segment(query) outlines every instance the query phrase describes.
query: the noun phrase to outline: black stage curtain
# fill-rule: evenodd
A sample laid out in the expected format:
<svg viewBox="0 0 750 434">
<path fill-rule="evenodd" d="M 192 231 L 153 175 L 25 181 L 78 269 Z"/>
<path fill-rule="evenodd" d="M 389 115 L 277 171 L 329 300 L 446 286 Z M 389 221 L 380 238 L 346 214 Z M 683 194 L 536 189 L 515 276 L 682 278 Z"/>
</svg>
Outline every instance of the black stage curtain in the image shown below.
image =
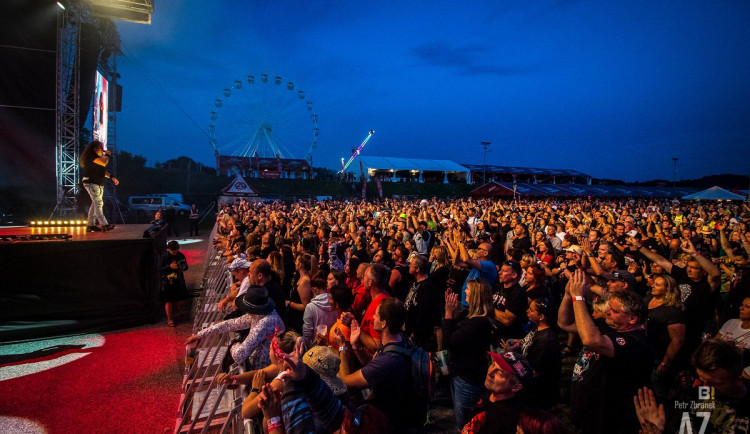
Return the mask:
<svg viewBox="0 0 750 434">
<path fill-rule="evenodd" d="M 0 341 L 7 341 L 47 336 L 76 331 L 103 331 L 156 322 L 161 312 L 159 265 L 166 246 L 166 231 L 162 230 L 149 239 L 59 242 L 26 242 L 0 245 L 0 271 L 3 283 L 0 287 Z"/>
</svg>

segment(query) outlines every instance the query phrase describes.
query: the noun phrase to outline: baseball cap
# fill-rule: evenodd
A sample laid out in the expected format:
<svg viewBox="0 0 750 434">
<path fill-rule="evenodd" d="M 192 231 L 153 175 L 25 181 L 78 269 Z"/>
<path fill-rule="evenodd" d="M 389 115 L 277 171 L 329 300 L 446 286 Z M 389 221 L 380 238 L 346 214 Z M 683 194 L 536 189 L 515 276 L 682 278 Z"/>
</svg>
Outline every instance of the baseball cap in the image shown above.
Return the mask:
<svg viewBox="0 0 750 434">
<path fill-rule="evenodd" d="M 503 371 L 514 375 L 524 384 L 533 378 L 533 369 L 525 358 L 519 353 L 513 351 L 507 352 L 503 355 L 487 351 L 492 359 Z"/>
<path fill-rule="evenodd" d="M 632 273 L 624 270 L 617 270 L 612 273 L 612 277 L 608 280 L 620 281 L 627 282 L 631 286 L 635 285 L 636 282 L 635 277 Z"/>
<path fill-rule="evenodd" d="M 251 265 L 251 263 L 245 259 L 241 258 L 238 258 L 233 261 L 228 268 L 231 272 L 240 268 L 249 269 Z"/>
<path fill-rule="evenodd" d="M 576 245 L 572 245 L 564 250 L 567 252 L 571 252 L 576 254 L 581 255 L 583 254 L 583 250 L 580 246 Z"/>
</svg>

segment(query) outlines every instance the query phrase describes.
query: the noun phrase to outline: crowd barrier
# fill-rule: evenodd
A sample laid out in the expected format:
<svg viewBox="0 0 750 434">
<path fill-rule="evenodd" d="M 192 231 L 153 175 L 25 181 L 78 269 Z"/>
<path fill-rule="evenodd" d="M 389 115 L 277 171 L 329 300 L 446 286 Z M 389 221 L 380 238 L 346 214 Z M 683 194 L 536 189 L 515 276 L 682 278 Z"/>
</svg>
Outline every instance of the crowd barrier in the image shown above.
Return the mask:
<svg viewBox="0 0 750 434">
<path fill-rule="evenodd" d="M 241 406 L 248 393 L 246 386 L 232 389 L 217 384 L 216 379 L 217 375 L 222 372 L 222 363 L 234 334 L 221 334 L 202 339 L 195 345 L 186 346 L 186 364 L 175 424 L 175 433 L 245 433 L 254 434 L 260 432 L 254 420 L 243 420 L 241 413 Z M 196 303 L 196 312 L 193 327 L 193 334 L 222 319 L 225 314 L 218 310 L 217 303 L 228 293 L 231 282 L 231 277 L 225 260 L 220 253 L 209 243 L 207 254 L 201 294 Z M 229 370 L 229 375 L 236 375 L 244 372 L 243 365 L 234 363 Z M 209 239 L 213 239 L 216 235 L 217 226 L 215 224 Z"/>
</svg>

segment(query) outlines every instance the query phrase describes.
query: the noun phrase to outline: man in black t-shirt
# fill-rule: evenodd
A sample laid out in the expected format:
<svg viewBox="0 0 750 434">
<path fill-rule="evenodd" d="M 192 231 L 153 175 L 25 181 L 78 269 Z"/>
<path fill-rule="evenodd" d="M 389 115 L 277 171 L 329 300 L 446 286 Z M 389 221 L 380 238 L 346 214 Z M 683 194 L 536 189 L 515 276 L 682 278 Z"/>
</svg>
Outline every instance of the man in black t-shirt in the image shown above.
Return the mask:
<svg viewBox="0 0 750 434">
<path fill-rule="evenodd" d="M 423 255 L 416 255 L 410 260 L 409 272 L 415 279 L 408 293 L 404 304 L 407 312 L 406 323 L 406 335 L 412 338 L 415 344 L 429 351 L 437 350 L 433 338 L 435 328 L 440 325 L 441 317 L 440 302 L 439 298 L 443 296 L 443 292 L 437 289 L 428 275 L 431 264 Z"/>
<path fill-rule="evenodd" d="M 652 354 L 643 326 L 647 317 L 646 308 L 638 295 L 631 291 L 621 291 L 610 295 L 609 310 L 606 315 L 606 328 L 600 331 L 591 317 L 585 299 L 587 288 L 585 273 L 581 270 L 576 270 L 569 282 L 559 310 L 558 324 L 563 330 L 578 333 L 584 346 L 574 367 L 571 388 L 571 416 L 575 425 L 585 433 L 628 433 L 638 432 L 638 419 L 630 404 L 638 388 L 648 384 L 653 362 Z"/>
<path fill-rule="evenodd" d="M 359 326 L 355 319 L 352 323 L 351 347 L 360 362 L 365 365 L 362 369 L 351 373 L 345 345 L 339 347 L 341 365 L 339 376 L 347 387 L 360 389 L 367 388 L 373 390 L 369 402 L 388 417 L 390 427 L 389 432 L 405 432 L 409 393 L 404 392 L 410 380 L 410 362 L 400 354 L 387 350 L 390 345 L 406 346 L 406 340 L 400 333 L 406 317 L 406 311 L 402 303 L 391 296 L 382 300 L 375 311 L 373 318 L 373 326 L 381 335 L 382 345 L 371 360 L 364 346 L 359 340 Z"/>
<path fill-rule="evenodd" d="M 526 309 L 528 308 L 528 301 L 523 288 L 518 283 L 521 276 L 521 265 L 516 261 L 505 261 L 498 272 L 498 282 L 494 290 L 493 297 L 493 303 L 495 311 L 495 317 L 500 324 L 497 336 L 503 339 L 508 339 L 510 338 L 519 339 L 524 336 L 523 326 L 527 321 Z"/>
</svg>

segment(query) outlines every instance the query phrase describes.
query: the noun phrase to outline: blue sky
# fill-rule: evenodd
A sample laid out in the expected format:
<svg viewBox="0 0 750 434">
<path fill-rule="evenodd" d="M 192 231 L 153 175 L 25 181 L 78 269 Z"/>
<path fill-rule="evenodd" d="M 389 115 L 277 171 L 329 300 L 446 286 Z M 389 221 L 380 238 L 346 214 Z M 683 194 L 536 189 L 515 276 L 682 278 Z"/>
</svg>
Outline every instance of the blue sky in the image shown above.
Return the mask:
<svg viewBox="0 0 750 434">
<path fill-rule="evenodd" d="M 370 155 L 446 159 L 464 163 L 482 164 L 481 140 L 491 142 L 487 164 L 573 169 L 599 177 L 630 181 L 672 177 L 672 157 L 679 157 L 677 179 L 724 173 L 748 174 L 750 148 L 750 3 L 744 0 L 680 1 L 478 1 L 466 2 L 422 1 L 397 2 L 327 1 L 230 1 L 158 0 L 151 26 L 118 22 L 124 55 L 117 60 L 125 95 L 117 127 L 119 149 L 146 156 L 150 164 L 183 155 L 213 166 L 213 152 L 206 135 L 215 99 L 236 79 L 265 73 L 294 83 L 313 102 L 320 129 L 314 163 L 335 169 L 373 128 L 377 131 L 363 152 Z M 229 98 L 214 125 L 221 137 L 244 134 L 235 116 L 245 112 L 252 118 L 277 108 L 291 114 L 285 120 L 301 119 L 276 128 L 290 137 L 302 137 L 291 153 L 304 154 L 312 128 L 303 105 L 284 95 L 264 95 L 264 105 L 246 103 L 258 89 L 247 85 L 232 95 L 245 94 L 249 99 Z"/>
</svg>

